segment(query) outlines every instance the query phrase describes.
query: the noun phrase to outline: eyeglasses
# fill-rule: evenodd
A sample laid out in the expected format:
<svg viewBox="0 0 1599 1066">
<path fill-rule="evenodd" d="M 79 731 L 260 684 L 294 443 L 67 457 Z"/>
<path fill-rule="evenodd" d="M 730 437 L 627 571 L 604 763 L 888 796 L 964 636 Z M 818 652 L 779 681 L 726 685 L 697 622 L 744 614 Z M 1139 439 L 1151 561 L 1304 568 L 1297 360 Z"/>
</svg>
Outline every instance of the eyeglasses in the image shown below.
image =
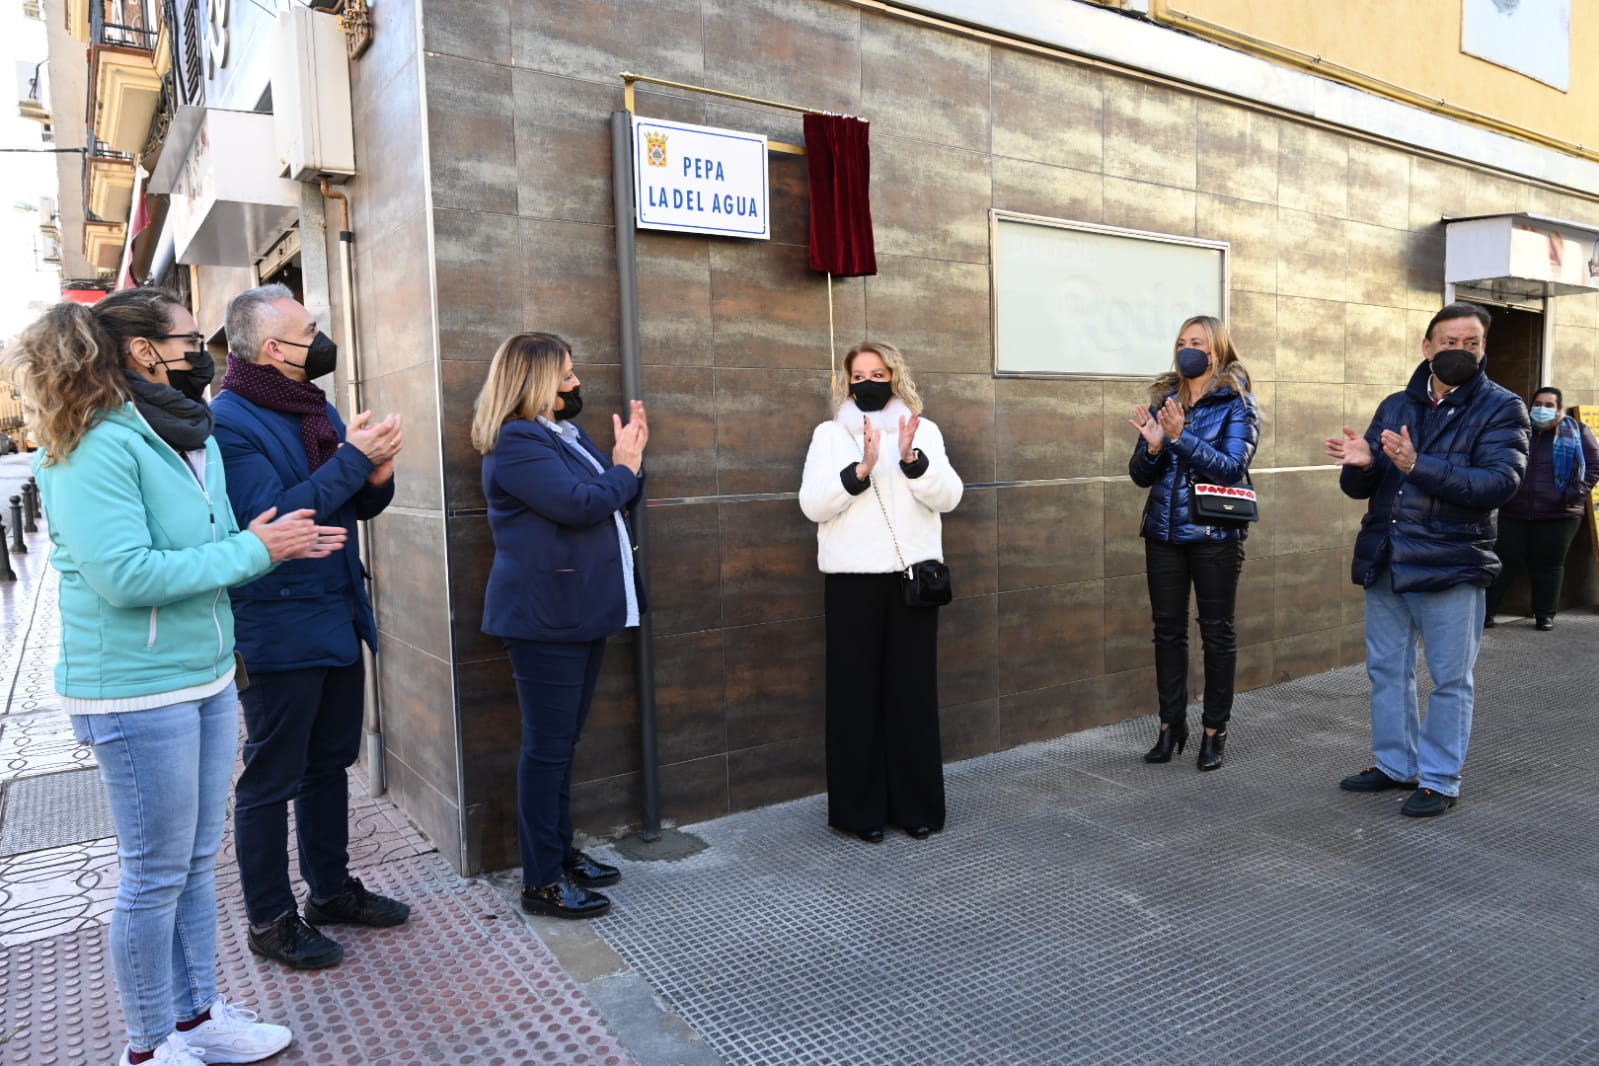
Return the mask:
<svg viewBox="0 0 1599 1066">
<path fill-rule="evenodd" d="M 152 336 L 146 339 L 158 341 L 173 339 L 179 339 L 186 340 L 197 345 L 204 345 L 206 339 L 204 334 L 196 332 L 192 333 L 176 333 Z"/>
</svg>

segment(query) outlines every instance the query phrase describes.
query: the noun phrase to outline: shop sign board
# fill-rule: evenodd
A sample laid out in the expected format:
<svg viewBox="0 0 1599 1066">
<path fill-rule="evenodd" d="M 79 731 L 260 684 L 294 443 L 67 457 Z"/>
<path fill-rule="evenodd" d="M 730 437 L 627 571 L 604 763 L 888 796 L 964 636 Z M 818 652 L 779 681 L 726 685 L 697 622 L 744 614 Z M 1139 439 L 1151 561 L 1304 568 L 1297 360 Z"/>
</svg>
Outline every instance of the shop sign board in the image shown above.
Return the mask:
<svg viewBox="0 0 1599 1066">
<path fill-rule="evenodd" d="M 769 184 L 767 139 L 764 135 L 633 116 L 633 162 L 637 226 L 641 228 L 770 240 Z"/>
</svg>

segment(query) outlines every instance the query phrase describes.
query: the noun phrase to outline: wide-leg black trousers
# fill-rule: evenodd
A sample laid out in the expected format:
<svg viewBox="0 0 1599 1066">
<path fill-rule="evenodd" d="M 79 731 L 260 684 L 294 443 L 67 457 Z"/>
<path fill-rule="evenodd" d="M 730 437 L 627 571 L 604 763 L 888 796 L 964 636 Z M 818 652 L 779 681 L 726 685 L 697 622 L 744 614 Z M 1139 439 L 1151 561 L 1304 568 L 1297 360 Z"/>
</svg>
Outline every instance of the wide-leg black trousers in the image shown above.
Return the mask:
<svg viewBox="0 0 1599 1066">
<path fill-rule="evenodd" d="M 825 574 L 826 680 L 826 751 L 830 825 L 849 832 L 889 825 L 943 829 L 946 814 L 937 699 L 937 608 L 907 608 L 901 600 L 899 574 Z"/>
</svg>

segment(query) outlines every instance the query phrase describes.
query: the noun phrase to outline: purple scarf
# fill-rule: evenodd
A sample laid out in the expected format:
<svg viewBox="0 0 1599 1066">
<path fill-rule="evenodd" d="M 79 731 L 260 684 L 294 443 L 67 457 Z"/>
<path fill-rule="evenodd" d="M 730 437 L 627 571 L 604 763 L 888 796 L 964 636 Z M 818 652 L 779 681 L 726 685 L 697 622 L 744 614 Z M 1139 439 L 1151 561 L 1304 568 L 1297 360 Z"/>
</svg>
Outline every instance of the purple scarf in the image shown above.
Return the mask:
<svg viewBox="0 0 1599 1066">
<path fill-rule="evenodd" d="M 230 352 L 221 388 L 234 392 L 257 406 L 300 416 L 301 437 L 312 473 L 327 462 L 341 444 L 340 436 L 327 415 L 328 401 L 322 390 L 315 383 L 294 381 L 273 367 L 243 359 Z"/>
</svg>

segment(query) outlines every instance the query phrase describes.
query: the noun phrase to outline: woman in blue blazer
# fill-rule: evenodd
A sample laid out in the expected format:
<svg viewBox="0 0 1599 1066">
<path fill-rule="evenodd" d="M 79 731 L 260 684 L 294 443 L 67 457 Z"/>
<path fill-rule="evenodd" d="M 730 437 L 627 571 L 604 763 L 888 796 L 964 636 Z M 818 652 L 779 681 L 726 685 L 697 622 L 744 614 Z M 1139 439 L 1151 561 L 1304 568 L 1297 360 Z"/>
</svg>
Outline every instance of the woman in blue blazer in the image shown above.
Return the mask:
<svg viewBox="0 0 1599 1066">
<path fill-rule="evenodd" d="M 518 837 L 523 870 L 522 908 L 529 913 L 566 918 L 592 918 L 608 912 L 610 900 L 591 889 L 617 883 L 621 872 L 575 849 L 570 811 L 570 776 L 575 747 L 593 697 L 607 637 L 637 623 L 646 606 L 643 583 L 636 569 L 629 515 L 642 496 L 642 457 L 649 436 L 644 405 L 634 400 L 627 425 L 613 414 L 616 443 L 609 460 L 571 420 L 582 409 L 581 382 L 574 372 L 569 344 L 551 333 L 513 335 L 496 352 L 476 402 L 471 440 L 483 455 L 482 480 L 495 552 L 486 592 L 483 631 L 504 641 L 512 665 L 524 727 L 518 770 Z"/>
</svg>

